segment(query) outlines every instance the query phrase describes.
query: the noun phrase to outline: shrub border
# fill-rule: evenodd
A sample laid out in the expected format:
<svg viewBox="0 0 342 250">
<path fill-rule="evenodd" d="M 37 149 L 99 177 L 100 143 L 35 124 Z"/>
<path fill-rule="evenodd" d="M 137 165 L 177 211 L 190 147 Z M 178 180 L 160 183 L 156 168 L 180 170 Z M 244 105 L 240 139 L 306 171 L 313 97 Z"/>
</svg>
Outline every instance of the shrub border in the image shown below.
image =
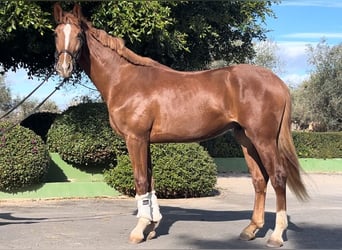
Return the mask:
<svg viewBox="0 0 342 250">
<path fill-rule="evenodd" d="M 46 183 L 42 185 L 34 187 L 24 192 L 20 192 L 13 194 L 0 192 L 0 200 L 27 199 L 46 199 L 81 198 L 92 198 L 96 197 L 107 198 L 114 198 L 120 196 L 120 193 L 110 187 L 104 182 L 98 179 L 95 182 L 90 180 L 92 178 L 92 174 L 82 172 L 81 170 L 70 169 L 72 166 L 63 162 L 57 154 L 51 154 L 52 159 L 56 162 L 57 159 L 58 166 L 63 170 L 63 172 L 67 175 L 68 179 L 73 178 L 79 174 L 82 175 L 81 181 L 77 182 L 77 177 L 75 182 L 58 182 Z M 319 159 L 303 158 L 299 160 L 305 172 L 310 173 L 342 174 L 342 158 L 328 159 Z M 214 160 L 218 168 L 218 174 L 226 173 L 247 174 L 247 169 L 244 158 L 215 158 Z M 86 174 L 90 179 L 86 180 Z"/>
</svg>

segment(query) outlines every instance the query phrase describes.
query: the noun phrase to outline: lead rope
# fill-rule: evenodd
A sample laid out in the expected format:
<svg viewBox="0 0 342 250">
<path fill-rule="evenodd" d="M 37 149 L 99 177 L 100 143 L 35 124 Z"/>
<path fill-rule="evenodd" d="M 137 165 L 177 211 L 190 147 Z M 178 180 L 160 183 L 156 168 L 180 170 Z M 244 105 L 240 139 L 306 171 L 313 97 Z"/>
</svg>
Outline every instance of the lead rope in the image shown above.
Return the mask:
<svg viewBox="0 0 342 250">
<path fill-rule="evenodd" d="M 2 131 L 0 131 L 0 136 L 2 136 L 6 133 L 12 129 L 17 125 L 19 124 L 24 120 L 34 113 L 50 98 L 55 92 L 61 88 L 63 84 L 67 81 L 66 77 L 58 86 L 56 86 L 54 90 L 40 103 L 28 114 L 20 121 L 19 121 L 15 123 L 9 127 Z M 26 97 L 25 99 L 27 99 Z"/>
<path fill-rule="evenodd" d="M 23 103 L 36 91 L 48 80 L 53 73 L 52 71 L 51 73 L 49 73 L 41 83 L 34 89 L 23 99 L 16 105 L 13 107 L 8 111 L 0 117 L 0 120 L 4 118 L 14 111 L 17 108 Z"/>
</svg>

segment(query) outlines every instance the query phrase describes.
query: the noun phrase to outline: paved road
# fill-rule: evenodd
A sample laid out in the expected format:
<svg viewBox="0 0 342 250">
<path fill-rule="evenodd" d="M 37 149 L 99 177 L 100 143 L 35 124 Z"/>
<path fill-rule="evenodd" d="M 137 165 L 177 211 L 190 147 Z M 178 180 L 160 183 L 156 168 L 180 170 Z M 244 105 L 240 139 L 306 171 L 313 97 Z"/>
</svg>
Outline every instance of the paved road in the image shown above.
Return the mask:
<svg viewBox="0 0 342 250">
<path fill-rule="evenodd" d="M 108 199 L 78 199 L 56 200 L 22 201 L 0 201 L 0 249 L 192 249 L 265 248 L 266 239 L 272 231 L 274 220 L 275 195 L 270 187 L 267 200 L 266 225 L 257 235 L 256 239 L 250 242 L 239 241 L 238 236 L 242 228 L 247 225 L 250 217 L 254 197 L 250 180 L 247 176 L 219 177 L 218 182 L 219 195 L 211 197 L 192 199 L 160 200 L 161 208 L 164 217 L 157 232 L 157 238 L 134 246 L 127 241 L 129 233 L 136 223 L 135 212 L 135 201 L 130 198 Z M 306 203 L 299 203 L 289 192 L 288 203 L 289 227 L 286 233 L 284 248 L 289 249 L 313 249 L 342 248 L 342 175 L 332 175 L 312 174 L 305 177 L 312 199 Z"/>
</svg>

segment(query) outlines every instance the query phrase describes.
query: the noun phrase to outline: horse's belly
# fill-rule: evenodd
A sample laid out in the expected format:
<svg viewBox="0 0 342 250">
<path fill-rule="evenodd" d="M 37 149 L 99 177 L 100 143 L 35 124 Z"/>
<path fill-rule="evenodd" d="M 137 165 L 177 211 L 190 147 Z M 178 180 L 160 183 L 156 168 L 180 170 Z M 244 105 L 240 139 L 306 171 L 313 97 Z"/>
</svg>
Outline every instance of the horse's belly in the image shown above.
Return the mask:
<svg viewBox="0 0 342 250">
<path fill-rule="evenodd" d="M 223 133 L 233 126 L 228 119 L 222 115 L 217 116 L 213 117 L 212 113 L 209 117 L 208 115 L 196 116 L 191 115 L 180 117 L 173 117 L 173 119 L 166 119 L 159 123 L 154 124 L 150 136 L 151 142 L 185 142 L 198 141 L 208 139 L 219 135 Z"/>
</svg>

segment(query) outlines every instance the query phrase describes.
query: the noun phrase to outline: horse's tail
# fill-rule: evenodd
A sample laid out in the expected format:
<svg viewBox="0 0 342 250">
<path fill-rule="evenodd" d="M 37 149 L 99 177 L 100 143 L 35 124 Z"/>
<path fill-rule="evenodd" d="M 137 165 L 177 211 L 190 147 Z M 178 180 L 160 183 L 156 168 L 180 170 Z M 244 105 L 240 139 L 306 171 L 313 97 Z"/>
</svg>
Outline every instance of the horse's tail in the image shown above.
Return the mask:
<svg viewBox="0 0 342 250">
<path fill-rule="evenodd" d="M 294 144 L 291 132 L 291 102 L 290 96 L 288 96 L 282 119 L 279 136 L 278 146 L 282 163 L 287 173 L 288 177 L 287 179 L 289 188 L 296 196 L 300 200 L 308 200 L 309 196 L 305 187 L 302 180 L 300 173 L 302 170 L 299 163 Z"/>
</svg>

